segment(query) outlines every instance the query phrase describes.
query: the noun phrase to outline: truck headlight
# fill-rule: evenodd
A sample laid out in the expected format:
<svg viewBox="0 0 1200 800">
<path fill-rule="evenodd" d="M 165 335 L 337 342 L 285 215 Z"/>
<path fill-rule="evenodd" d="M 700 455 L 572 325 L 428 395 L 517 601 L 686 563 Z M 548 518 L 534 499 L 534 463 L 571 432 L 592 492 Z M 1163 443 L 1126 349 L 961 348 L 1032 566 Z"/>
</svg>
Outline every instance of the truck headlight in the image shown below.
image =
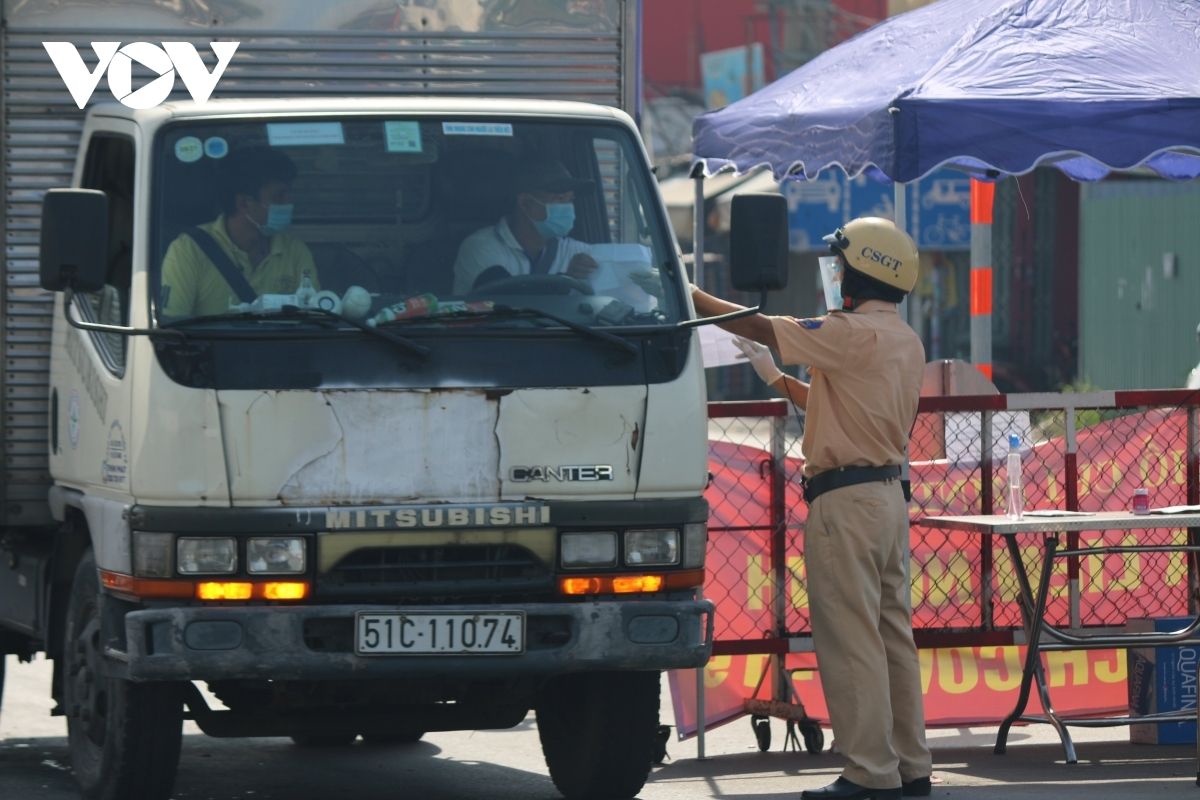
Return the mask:
<svg viewBox="0 0 1200 800">
<path fill-rule="evenodd" d="M 197 537 L 180 537 L 177 541 L 177 569 L 180 574 L 233 574 L 237 567 L 237 544 L 235 538 Z"/>
<path fill-rule="evenodd" d="M 267 537 L 247 539 L 246 550 L 247 571 L 252 574 L 296 574 L 305 572 L 306 563 L 305 542 L 302 537 Z"/>
<path fill-rule="evenodd" d="M 703 522 L 689 523 L 684 525 L 684 550 L 682 566 L 686 568 L 702 568 L 705 564 L 707 541 L 707 524 Z"/>
<path fill-rule="evenodd" d="M 675 529 L 646 529 L 625 531 L 625 564 L 631 566 L 652 566 L 673 565 L 679 562 L 680 550 L 679 531 Z"/>
<path fill-rule="evenodd" d="M 175 535 L 168 533 L 134 532 L 133 534 L 133 562 L 134 576 L 150 578 L 170 578 L 174 576 L 172 557 Z"/>
<path fill-rule="evenodd" d="M 565 568 L 607 567 L 615 566 L 617 557 L 617 538 L 615 532 L 573 532 L 562 534 L 560 542 L 561 554 L 561 565 Z"/>
</svg>

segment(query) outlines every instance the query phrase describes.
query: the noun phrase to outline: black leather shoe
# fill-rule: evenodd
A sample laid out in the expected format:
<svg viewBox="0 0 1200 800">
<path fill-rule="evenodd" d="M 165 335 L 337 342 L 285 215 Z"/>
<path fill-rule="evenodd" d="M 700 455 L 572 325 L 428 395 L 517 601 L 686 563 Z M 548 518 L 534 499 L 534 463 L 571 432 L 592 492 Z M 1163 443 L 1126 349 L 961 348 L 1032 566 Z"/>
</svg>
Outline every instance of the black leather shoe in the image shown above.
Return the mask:
<svg viewBox="0 0 1200 800">
<path fill-rule="evenodd" d="M 902 791 L 900 787 L 885 789 L 875 789 L 859 785 L 840 776 L 835 782 L 819 789 L 802 791 L 800 800 L 900 800 Z"/>
<path fill-rule="evenodd" d="M 930 777 L 924 777 L 902 783 L 902 795 L 905 797 L 926 797 L 931 795 L 932 786 Z"/>
</svg>

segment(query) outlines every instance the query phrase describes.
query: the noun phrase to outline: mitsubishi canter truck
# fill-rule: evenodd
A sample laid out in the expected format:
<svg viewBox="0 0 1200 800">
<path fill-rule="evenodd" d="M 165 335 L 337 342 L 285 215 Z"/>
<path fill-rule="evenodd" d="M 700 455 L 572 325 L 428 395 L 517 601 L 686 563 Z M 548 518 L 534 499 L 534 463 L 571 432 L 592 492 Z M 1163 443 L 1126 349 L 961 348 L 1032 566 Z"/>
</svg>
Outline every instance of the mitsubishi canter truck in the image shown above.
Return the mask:
<svg viewBox="0 0 1200 800">
<path fill-rule="evenodd" d="M 661 670 L 702 666 L 711 652 L 712 605 L 701 598 L 707 537 L 705 380 L 680 258 L 637 131 L 623 104 L 633 3 L 563 3 L 553 24 L 498 14 L 495 3 L 454 3 L 479 10 L 476 29 L 421 8 L 378 19 L 364 2 L 328 3 L 328 16 L 279 19 L 301 3 L 253 2 L 265 15 L 220 21 L 152 19 L 190 8 L 129 0 L 96 7 L 2 2 L 6 208 L 2 327 L 4 478 L 0 509 L 0 654 L 53 659 L 53 713 L 66 716 L 73 771 L 87 799 L 157 800 L 171 795 L 186 719 L 211 736 L 282 736 L 308 747 L 414 742 L 428 731 L 511 728 L 533 711 L 553 782 L 569 798 L 633 797 L 648 776 L 656 743 Z M 212 100 L 171 99 L 142 109 L 114 102 L 102 83 L 84 115 L 55 73 L 42 42 L 165 37 L 175 24 L 180 36 L 241 40 Z M 601 103 L 505 97 L 515 86 L 594 97 Z M 92 29 L 125 21 L 151 32 Z M 425 57 L 415 73 L 393 60 Z"/>
</svg>

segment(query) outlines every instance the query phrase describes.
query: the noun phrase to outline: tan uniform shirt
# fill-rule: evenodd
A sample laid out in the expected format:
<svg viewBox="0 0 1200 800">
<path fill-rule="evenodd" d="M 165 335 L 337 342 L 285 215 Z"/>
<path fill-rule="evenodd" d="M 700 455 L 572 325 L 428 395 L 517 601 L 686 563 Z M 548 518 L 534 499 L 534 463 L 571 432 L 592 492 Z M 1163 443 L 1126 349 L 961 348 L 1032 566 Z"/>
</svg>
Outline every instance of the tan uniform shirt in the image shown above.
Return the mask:
<svg viewBox="0 0 1200 800">
<path fill-rule="evenodd" d="M 866 301 L 855 312 L 838 312 L 812 319 L 771 317 L 782 360 L 785 364 L 807 364 L 812 370 L 802 451 L 806 459 L 804 474 L 809 477 L 835 467 L 902 465 L 917 407 L 925 358 L 922 342 L 910 326 L 899 317 L 895 305 L 878 301 Z"/>
<path fill-rule="evenodd" d="M 228 311 L 230 304 L 239 302 L 239 298 L 218 270 L 190 236 L 181 235 L 170 244 L 162 264 L 162 282 L 165 301 L 164 316 L 181 317 L 219 314 Z M 271 237 L 269 252 L 258 265 L 252 264 L 249 256 L 229 238 L 225 225 L 225 218 L 222 214 L 215 221 L 199 226 L 212 235 L 219 246 L 242 272 L 250 285 L 257 293 L 289 294 L 296 292 L 304 272 L 308 273 L 314 289 L 320 288 L 313 258 L 307 246 L 300 240 L 283 232 Z"/>
</svg>

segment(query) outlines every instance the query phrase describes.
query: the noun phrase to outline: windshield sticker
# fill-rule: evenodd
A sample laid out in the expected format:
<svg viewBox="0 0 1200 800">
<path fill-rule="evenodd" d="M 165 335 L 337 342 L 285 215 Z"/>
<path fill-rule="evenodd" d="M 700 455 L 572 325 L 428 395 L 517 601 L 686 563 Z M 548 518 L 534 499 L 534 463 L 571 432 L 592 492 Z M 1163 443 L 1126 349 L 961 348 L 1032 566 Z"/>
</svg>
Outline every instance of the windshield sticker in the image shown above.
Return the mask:
<svg viewBox="0 0 1200 800">
<path fill-rule="evenodd" d="M 176 141 L 174 148 L 175 155 L 178 160 L 185 163 L 192 163 L 198 161 L 203 155 L 203 148 L 200 138 L 193 136 L 185 136 Z"/>
<path fill-rule="evenodd" d="M 72 449 L 77 449 L 80 436 L 80 420 L 79 395 L 77 390 L 72 390 L 68 405 L 68 431 L 70 444 Z"/>
<path fill-rule="evenodd" d="M 298 122 L 296 123 L 267 123 L 268 142 L 272 146 L 282 146 L 339 145 L 345 144 L 342 122 Z"/>
<path fill-rule="evenodd" d="M 124 484 L 127 479 L 127 473 L 128 467 L 126 442 L 121 425 L 118 420 L 114 420 L 110 427 L 104 458 L 101 465 L 102 480 L 105 484 L 114 485 Z"/>
<path fill-rule="evenodd" d="M 442 127 L 444 135 L 504 136 L 509 137 L 513 136 L 513 126 L 508 123 L 479 123 L 457 122 L 443 122 Z"/>
<path fill-rule="evenodd" d="M 229 149 L 227 141 L 222 137 L 215 136 L 207 138 L 204 142 L 204 152 L 209 158 L 218 159 L 224 158 L 228 153 Z"/>
<path fill-rule="evenodd" d="M 384 121 L 386 151 L 396 153 L 422 153 L 422 146 L 419 122 L 414 121 Z"/>
</svg>

